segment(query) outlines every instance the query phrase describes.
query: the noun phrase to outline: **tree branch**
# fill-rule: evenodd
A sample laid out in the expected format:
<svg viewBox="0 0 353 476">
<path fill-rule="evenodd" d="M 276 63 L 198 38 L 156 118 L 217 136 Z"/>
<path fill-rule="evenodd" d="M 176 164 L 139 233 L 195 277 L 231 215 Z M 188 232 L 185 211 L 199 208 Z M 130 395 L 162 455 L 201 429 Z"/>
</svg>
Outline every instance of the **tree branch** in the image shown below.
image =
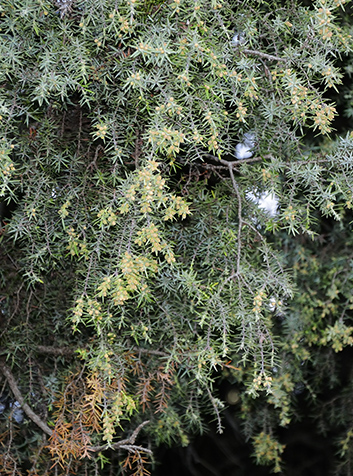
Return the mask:
<svg viewBox="0 0 353 476">
<path fill-rule="evenodd" d="M 52 436 L 53 431 L 30 407 L 25 401 L 19 389 L 11 370 L 4 362 L 0 360 L 0 369 L 7 381 L 10 388 L 16 399 L 21 406 L 21 408 L 32 421 L 45 433 L 49 436 Z M 91 452 L 99 452 L 108 449 L 124 449 L 128 451 L 137 451 L 152 454 L 152 451 L 148 449 L 134 444 L 137 437 L 142 428 L 148 424 L 150 420 L 146 420 L 137 427 L 129 438 L 122 440 L 111 445 L 103 445 L 89 448 Z"/>
<path fill-rule="evenodd" d="M 37 352 L 45 354 L 49 354 L 59 356 L 59 355 L 64 356 L 72 355 L 76 352 L 75 351 L 69 347 L 55 347 L 51 346 L 38 345 L 35 349 Z"/>
<path fill-rule="evenodd" d="M 45 433 L 50 436 L 52 435 L 52 431 L 44 421 L 35 413 L 33 411 L 30 407 L 25 401 L 18 387 L 14 377 L 9 367 L 5 363 L 0 360 L 0 369 L 3 374 L 6 378 L 10 388 L 21 407 L 28 417 L 30 419 Z"/>
<path fill-rule="evenodd" d="M 287 59 L 272 55 L 267 54 L 259 51 L 246 49 L 245 49 L 240 50 L 244 53 L 249 54 L 255 55 L 260 57 L 266 59 L 273 61 L 287 61 Z"/>
<path fill-rule="evenodd" d="M 99 446 L 91 447 L 89 451 L 96 452 L 100 452 L 109 449 L 125 449 L 129 451 L 139 451 L 147 453 L 152 454 L 152 451 L 142 447 L 134 445 L 136 439 L 139 433 L 143 427 L 147 425 L 151 421 L 147 420 L 139 425 L 134 431 L 130 437 L 130 438 L 122 440 L 111 445 L 108 444 Z"/>
<path fill-rule="evenodd" d="M 207 387 L 207 392 L 208 394 L 213 407 L 216 415 L 217 417 L 217 430 L 219 434 L 222 434 L 223 432 L 222 423 L 219 409 L 216 404 L 215 399 L 210 390 L 208 386 Z"/>
<path fill-rule="evenodd" d="M 272 158 L 272 154 L 268 154 L 260 157 L 254 157 L 246 159 L 238 159 L 235 161 L 228 161 L 224 159 L 220 158 L 208 153 L 202 153 L 201 151 L 201 156 L 207 158 L 211 159 L 220 163 L 228 168 L 231 166 L 231 167 L 235 167 L 239 166 L 243 163 L 249 163 L 262 161 L 263 159 Z"/>
<path fill-rule="evenodd" d="M 238 204 L 238 226 L 237 249 L 237 267 L 236 271 L 238 276 L 240 275 L 240 266 L 241 244 L 241 236 L 243 224 L 242 211 L 242 202 L 241 197 L 238 186 L 235 180 L 233 169 L 231 165 L 229 165 L 229 171 L 232 183 L 233 188 L 237 196 Z"/>
<path fill-rule="evenodd" d="M 156 355 L 164 357 L 170 357 L 170 354 L 167 353 L 162 351 L 150 349 L 141 348 L 137 347 L 133 347 L 133 351 L 140 353 L 148 354 L 152 355 Z"/>
<path fill-rule="evenodd" d="M 119 445 L 119 447 L 118 448 L 127 450 L 128 451 L 134 452 L 138 451 L 153 455 L 152 454 L 154 453 L 152 451 L 146 448 L 140 446 L 134 445 Z M 116 448 L 113 444 L 114 449 L 116 449 Z"/>
</svg>

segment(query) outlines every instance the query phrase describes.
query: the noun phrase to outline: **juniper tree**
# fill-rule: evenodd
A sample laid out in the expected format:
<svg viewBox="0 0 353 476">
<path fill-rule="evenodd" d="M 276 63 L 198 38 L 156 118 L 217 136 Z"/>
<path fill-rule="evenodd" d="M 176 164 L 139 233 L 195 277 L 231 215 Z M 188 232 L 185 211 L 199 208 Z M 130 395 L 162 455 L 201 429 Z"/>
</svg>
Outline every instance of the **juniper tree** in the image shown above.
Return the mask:
<svg viewBox="0 0 353 476">
<path fill-rule="evenodd" d="M 305 374 L 305 362 L 312 360 L 323 376 L 329 369 L 323 348 L 335 353 L 352 344 L 351 312 L 352 244 L 348 233 L 352 198 L 352 135 L 322 143 L 319 150 L 301 139 L 312 131 L 320 137 L 330 135 L 336 110 L 328 92 L 340 88 L 342 74 L 336 60 L 351 52 L 350 23 L 342 0 L 319 0 L 308 6 L 295 2 L 87 0 L 29 1 L 8 0 L 1 5 L 1 134 L 0 191 L 3 202 L 1 238 L 1 368 L 3 376 L 2 444 L 5 450 L 0 459 L 4 474 L 69 474 L 108 464 L 116 471 L 148 474 L 153 448 L 162 443 L 187 445 L 190 435 L 205 430 L 205 416 L 212 413 L 221 432 L 224 403 L 213 389 L 220 375 L 237 383 L 247 438 L 252 439 L 257 460 L 280 471 L 283 444 L 276 438 L 276 427 L 291 424 L 293 391 L 300 382 L 314 393 L 316 384 Z M 318 224 L 324 219 L 335 223 L 337 247 L 327 252 L 328 264 L 317 254 L 322 236 Z M 351 423 L 344 417 L 343 453 L 350 451 Z M 265 210 L 269 197 L 272 201 L 272 212 Z"/>
</svg>

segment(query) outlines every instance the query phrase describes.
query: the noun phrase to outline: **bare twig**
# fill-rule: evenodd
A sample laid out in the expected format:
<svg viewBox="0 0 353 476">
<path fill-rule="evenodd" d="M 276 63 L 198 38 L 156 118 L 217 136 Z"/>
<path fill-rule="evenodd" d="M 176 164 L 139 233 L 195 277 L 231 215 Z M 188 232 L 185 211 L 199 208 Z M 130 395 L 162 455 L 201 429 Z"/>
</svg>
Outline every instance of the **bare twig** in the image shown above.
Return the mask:
<svg viewBox="0 0 353 476">
<path fill-rule="evenodd" d="M 255 157 L 233 161 L 228 161 L 226 160 L 208 153 L 203 153 L 201 152 L 200 156 L 211 159 L 229 168 L 229 166 L 233 167 L 237 167 L 241 165 L 243 163 L 249 163 L 262 161 L 263 159 L 272 158 L 272 154 L 269 154 L 262 156 Z"/>
<path fill-rule="evenodd" d="M 152 451 L 134 444 L 137 437 L 142 428 L 148 424 L 150 420 L 146 420 L 139 425 L 134 431 L 130 437 L 130 438 L 122 440 L 111 445 L 107 445 L 109 444 L 99 446 L 91 447 L 89 451 L 96 452 L 100 452 L 109 449 L 109 448 L 114 449 L 125 449 L 129 451 L 138 451 L 147 453 L 152 455 Z"/>
<path fill-rule="evenodd" d="M 135 451 L 142 452 L 149 454 L 152 454 L 152 451 L 146 448 L 140 446 L 134 445 L 120 445 L 119 447 L 120 449 L 124 449 L 131 452 L 137 452 Z M 116 448 L 113 444 L 114 449 Z"/>
<path fill-rule="evenodd" d="M 217 172 L 220 170 L 228 170 L 228 167 L 223 165 L 217 165 L 205 163 L 198 163 L 196 164 L 208 170 L 212 170 L 213 172 Z"/>
<path fill-rule="evenodd" d="M 99 152 L 100 150 L 104 150 L 103 146 L 99 144 L 96 149 L 95 151 L 94 158 L 90 163 L 87 168 L 95 169 L 99 168 L 97 167 L 97 163 Z"/>
</svg>

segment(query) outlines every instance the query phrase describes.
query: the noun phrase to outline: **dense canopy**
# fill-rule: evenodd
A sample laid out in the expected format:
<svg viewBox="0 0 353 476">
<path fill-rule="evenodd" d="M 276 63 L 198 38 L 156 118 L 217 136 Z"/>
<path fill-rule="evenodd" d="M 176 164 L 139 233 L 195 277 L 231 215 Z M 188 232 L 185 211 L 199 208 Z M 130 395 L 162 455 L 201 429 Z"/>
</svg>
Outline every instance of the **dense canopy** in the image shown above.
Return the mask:
<svg viewBox="0 0 353 476">
<path fill-rule="evenodd" d="M 353 90 L 345 80 L 351 75 L 352 27 L 350 2 L 342 0 L 292 1 L 218 0 L 4 0 L 0 7 L 0 138 L 0 312 L 0 409 L 1 475 L 108 474 L 154 474 L 154 450 L 161 445 L 187 446 L 193 434 L 202 433 L 214 418 L 221 433 L 225 405 L 233 405 L 242 423 L 242 437 L 252 442 L 255 460 L 280 473 L 286 450 L 278 429 L 289 427 L 301 413 L 297 398 L 304 395 L 321 432 L 332 431 L 336 438 L 336 475 L 352 474 L 353 407 L 351 370 L 353 335 L 353 238 L 352 234 L 353 142 L 351 126 Z M 226 396 L 219 390 L 221 380 L 231 386 Z M 320 398 L 327 391 L 331 396 L 322 404 Z"/>
</svg>

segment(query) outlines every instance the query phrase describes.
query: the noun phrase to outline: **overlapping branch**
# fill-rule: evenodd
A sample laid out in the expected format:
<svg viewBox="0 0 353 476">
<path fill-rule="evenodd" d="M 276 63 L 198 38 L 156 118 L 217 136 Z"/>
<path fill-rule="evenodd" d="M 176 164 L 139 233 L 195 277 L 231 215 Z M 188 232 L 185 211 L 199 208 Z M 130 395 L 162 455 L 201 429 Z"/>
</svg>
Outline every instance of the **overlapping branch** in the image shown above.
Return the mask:
<svg viewBox="0 0 353 476">
<path fill-rule="evenodd" d="M 99 452 L 104 451 L 110 448 L 113 449 L 124 449 L 131 452 L 131 451 L 135 452 L 135 451 L 147 453 L 152 455 L 152 451 L 143 447 L 135 445 L 135 441 L 141 429 L 149 423 L 149 420 L 146 420 L 139 425 L 134 431 L 130 437 L 126 439 L 120 441 L 109 445 L 108 444 L 99 446 L 91 447 L 89 451 L 95 452 Z"/>
<path fill-rule="evenodd" d="M 0 360 L 0 370 L 6 379 L 11 390 L 22 409 L 30 420 L 31 420 L 45 433 L 49 436 L 53 436 L 53 431 L 31 408 L 25 401 L 23 395 L 19 389 L 14 376 L 10 369 L 5 362 Z M 131 452 L 143 452 L 148 454 L 152 454 L 152 451 L 141 446 L 135 445 L 136 438 L 143 427 L 144 427 L 149 423 L 149 419 L 139 424 L 129 438 L 117 442 L 110 445 L 107 444 L 99 446 L 89 447 L 90 452 L 100 452 L 109 449 L 115 449 L 113 450 L 122 449 Z"/>
</svg>

